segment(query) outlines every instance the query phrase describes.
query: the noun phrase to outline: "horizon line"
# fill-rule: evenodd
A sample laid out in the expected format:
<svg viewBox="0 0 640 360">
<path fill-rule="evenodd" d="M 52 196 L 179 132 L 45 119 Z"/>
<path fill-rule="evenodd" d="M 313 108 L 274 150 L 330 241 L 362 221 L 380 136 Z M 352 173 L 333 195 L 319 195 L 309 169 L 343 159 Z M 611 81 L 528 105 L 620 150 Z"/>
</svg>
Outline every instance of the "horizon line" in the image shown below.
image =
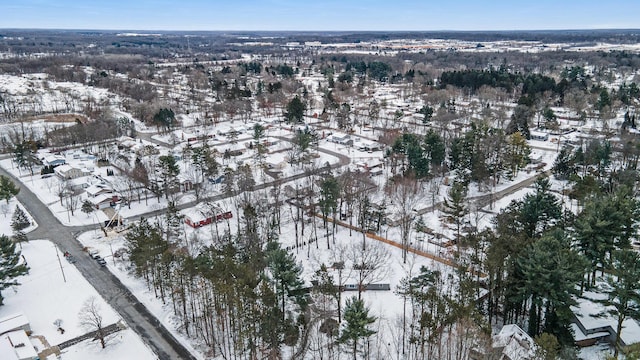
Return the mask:
<svg viewBox="0 0 640 360">
<path fill-rule="evenodd" d="M 474 32 L 487 33 L 491 32 L 495 33 L 512 32 L 566 32 L 577 31 L 581 32 L 586 31 L 640 31 L 640 28 L 617 28 L 613 27 L 593 28 L 584 28 L 530 29 L 468 29 L 464 30 L 460 29 L 402 30 L 376 30 L 352 29 L 342 30 L 338 29 L 330 30 L 323 30 L 319 29 L 313 30 L 294 30 L 280 29 L 276 30 L 240 29 L 219 29 L 215 30 L 211 29 L 207 30 L 202 29 L 196 30 L 192 29 L 188 30 L 184 29 L 116 29 L 98 28 L 48 28 L 28 27 L 20 28 L 13 27 L 9 28 L 0 28 L 0 31 L 86 31 L 113 32 L 125 32 L 123 31 L 150 33 L 155 32 L 160 32 L 164 33 L 171 32 L 256 32 L 274 33 L 276 32 L 295 33 L 315 33 L 319 32 L 334 33 L 354 33 L 358 32 L 369 33 L 417 33 L 440 32 L 452 32 L 467 33 Z"/>
</svg>

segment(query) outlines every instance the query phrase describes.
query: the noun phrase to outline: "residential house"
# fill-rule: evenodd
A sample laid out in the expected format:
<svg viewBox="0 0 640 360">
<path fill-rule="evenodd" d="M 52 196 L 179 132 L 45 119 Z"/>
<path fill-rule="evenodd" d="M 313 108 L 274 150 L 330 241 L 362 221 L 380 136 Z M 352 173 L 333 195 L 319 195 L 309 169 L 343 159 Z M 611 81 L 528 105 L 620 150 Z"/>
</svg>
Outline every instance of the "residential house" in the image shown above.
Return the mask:
<svg viewBox="0 0 640 360">
<path fill-rule="evenodd" d="M 65 158 L 59 155 L 48 155 L 43 158 L 43 165 L 48 166 L 55 167 L 66 164 L 66 162 Z"/>
<path fill-rule="evenodd" d="M 82 169 L 77 168 L 67 164 L 62 165 L 58 166 L 54 169 L 54 172 L 57 176 L 63 180 L 68 180 L 77 178 L 86 175 L 82 170 Z"/>
<path fill-rule="evenodd" d="M 219 208 L 214 211 L 205 210 L 196 208 L 184 210 L 181 212 L 184 216 L 184 220 L 186 224 L 194 228 L 198 228 L 212 223 L 215 218 L 215 221 L 220 221 L 224 219 L 231 219 L 233 216 L 230 211 L 225 211 Z"/>
<path fill-rule="evenodd" d="M 1 318 L 0 319 L 0 335 L 9 332 L 18 330 L 31 331 L 30 325 L 28 319 L 24 314 L 20 313 L 17 313 Z"/>
<path fill-rule="evenodd" d="M 544 132 L 534 131 L 530 131 L 530 139 L 533 140 L 544 141 L 548 141 L 549 139 L 549 134 Z"/>
<path fill-rule="evenodd" d="M 109 194 L 113 193 L 113 189 L 112 189 L 108 186 L 104 184 L 97 184 L 89 186 L 85 190 L 86 194 L 87 193 L 88 197 L 93 198 L 99 195 L 104 194 Z"/>
<path fill-rule="evenodd" d="M 504 325 L 500 332 L 492 338 L 492 351 L 498 360 L 531 360 L 535 359 L 536 353 L 536 346 L 534 340 L 523 330 L 519 326 L 514 324 Z"/>
<path fill-rule="evenodd" d="M 34 346 L 31 342 L 27 334 L 24 330 L 19 330 L 6 333 L 0 336 L 0 359 L 5 360 L 34 360 L 39 359 L 38 354 Z"/>
<path fill-rule="evenodd" d="M 352 146 L 354 142 L 350 135 L 346 134 L 343 135 L 339 134 L 335 134 L 328 137 L 327 140 L 341 145 Z"/>
<path fill-rule="evenodd" d="M 603 294 L 585 291 L 582 297 L 576 299 L 577 305 L 570 307 L 574 314 L 574 321 L 571 326 L 575 334 L 574 336 L 577 346 L 590 346 L 598 342 L 605 341 L 613 345 L 616 337 L 617 318 L 607 312 L 608 308 L 599 301 L 606 298 L 606 294 Z M 621 334 L 620 344 L 623 349 L 631 344 L 640 343 L 640 326 L 636 320 L 628 318 L 623 323 L 623 330 Z"/>
<path fill-rule="evenodd" d="M 91 197 L 87 199 L 97 210 L 108 208 L 115 205 L 119 200 L 118 194 L 108 193 L 103 193 L 105 194 L 100 194 L 94 197 Z"/>
</svg>

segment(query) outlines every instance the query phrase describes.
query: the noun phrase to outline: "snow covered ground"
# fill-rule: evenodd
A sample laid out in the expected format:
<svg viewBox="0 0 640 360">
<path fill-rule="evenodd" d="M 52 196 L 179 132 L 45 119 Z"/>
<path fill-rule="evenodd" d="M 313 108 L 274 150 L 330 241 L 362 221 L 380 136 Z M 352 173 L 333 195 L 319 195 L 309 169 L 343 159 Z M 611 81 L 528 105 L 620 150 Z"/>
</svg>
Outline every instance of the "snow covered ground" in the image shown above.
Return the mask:
<svg viewBox="0 0 640 360">
<path fill-rule="evenodd" d="M 23 230 L 24 233 L 28 233 L 36 229 L 38 225 L 31 216 L 22 205 L 14 198 L 13 198 L 7 202 L 5 201 L 0 201 L 0 235 L 4 234 L 9 237 L 13 235 L 13 231 L 11 227 L 11 220 L 17 206 L 21 208 L 28 218 L 32 225 Z"/>
<path fill-rule="evenodd" d="M 95 297 L 105 325 L 109 325 L 120 320 L 119 316 L 100 296 L 73 265 L 67 262 L 52 242 L 45 240 L 37 240 L 22 244 L 22 254 L 30 269 L 29 274 L 18 278 L 21 285 L 3 290 L 4 305 L 0 307 L 0 318 L 21 312 L 28 318 L 34 335 L 42 335 L 52 346 L 84 334 L 89 331 L 80 325 L 78 314 L 87 298 Z M 60 359 L 51 354 L 48 359 L 74 360 L 87 359 L 122 359 L 149 360 L 157 358 L 134 331 L 128 328 L 109 337 L 106 349 L 101 349 L 99 342 L 88 340 L 63 350 Z M 58 319 L 62 320 L 63 335 L 53 323 Z M 38 351 L 44 350 L 40 343 Z M 63 279 L 62 270 L 66 279 Z"/>
</svg>

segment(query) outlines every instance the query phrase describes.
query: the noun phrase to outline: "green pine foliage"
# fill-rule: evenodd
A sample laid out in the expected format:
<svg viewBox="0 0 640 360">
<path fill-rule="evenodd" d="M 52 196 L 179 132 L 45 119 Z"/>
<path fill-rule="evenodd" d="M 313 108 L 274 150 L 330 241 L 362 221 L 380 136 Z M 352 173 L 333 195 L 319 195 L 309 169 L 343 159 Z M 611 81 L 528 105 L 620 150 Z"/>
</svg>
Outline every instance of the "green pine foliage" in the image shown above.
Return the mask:
<svg viewBox="0 0 640 360">
<path fill-rule="evenodd" d="M 611 274 L 606 277 L 606 282 L 607 286 L 604 291 L 608 296 L 603 302 L 607 307 L 607 314 L 617 317 L 616 337 L 614 342 L 615 348 L 614 357 L 617 358 L 620 348 L 620 341 L 623 329 L 623 323 L 627 318 L 640 319 L 640 256 L 637 252 L 630 250 L 616 250 L 613 254 L 612 267 Z"/>
<path fill-rule="evenodd" d="M 15 232 L 23 230 L 29 227 L 31 224 L 26 214 L 20 206 L 16 206 L 15 210 L 12 216 L 11 225 L 12 230 Z"/>
<path fill-rule="evenodd" d="M 9 200 L 18 194 L 20 190 L 11 179 L 7 177 L 0 174 L 0 200 L 5 200 L 8 205 Z"/>
<path fill-rule="evenodd" d="M 94 205 L 88 200 L 85 200 L 82 205 L 81 207 L 81 211 L 89 216 L 89 214 L 93 212 L 95 209 Z"/>
<path fill-rule="evenodd" d="M 285 121 L 289 123 L 299 123 L 303 122 L 304 113 L 306 110 L 306 106 L 298 96 L 295 96 L 287 105 L 285 114 Z"/>
<path fill-rule="evenodd" d="M 358 343 L 361 339 L 365 339 L 377 333 L 369 327 L 376 321 L 376 317 L 369 315 L 369 310 L 365 305 L 363 300 L 353 297 L 346 300 L 344 312 L 344 318 L 345 324 L 338 338 L 338 343 L 350 345 L 352 350 L 353 359 L 356 360 L 358 352 Z"/>
<path fill-rule="evenodd" d="M 2 296 L 1 291 L 9 287 L 19 285 L 19 284 L 16 278 L 22 275 L 27 274 L 29 269 L 26 264 L 22 263 L 20 251 L 16 251 L 15 243 L 10 238 L 5 235 L 0 235 L 0 305 L 2 305 L 4 299 Z"/>
</svg>

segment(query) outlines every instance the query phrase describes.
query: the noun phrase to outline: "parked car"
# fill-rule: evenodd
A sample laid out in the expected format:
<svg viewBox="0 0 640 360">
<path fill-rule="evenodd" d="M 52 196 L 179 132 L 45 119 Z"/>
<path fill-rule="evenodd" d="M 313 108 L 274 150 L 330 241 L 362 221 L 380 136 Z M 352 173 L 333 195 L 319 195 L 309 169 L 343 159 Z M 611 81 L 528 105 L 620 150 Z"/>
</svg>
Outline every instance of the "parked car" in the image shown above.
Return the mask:
<svg viewBox="0 0 640 360">
<path fill-rule="evenodd" d="M 88 252 L 89 256 L 94 259 L 96 259 L 100 258 L 99 251 L 94 249 L 90 249 Z"/>
<path fill-rule="evenodd" d="M 105 259 L 101 258 L 95 260 L 103 267 L 106 266 L 107 263 Z"/>
</svg>

